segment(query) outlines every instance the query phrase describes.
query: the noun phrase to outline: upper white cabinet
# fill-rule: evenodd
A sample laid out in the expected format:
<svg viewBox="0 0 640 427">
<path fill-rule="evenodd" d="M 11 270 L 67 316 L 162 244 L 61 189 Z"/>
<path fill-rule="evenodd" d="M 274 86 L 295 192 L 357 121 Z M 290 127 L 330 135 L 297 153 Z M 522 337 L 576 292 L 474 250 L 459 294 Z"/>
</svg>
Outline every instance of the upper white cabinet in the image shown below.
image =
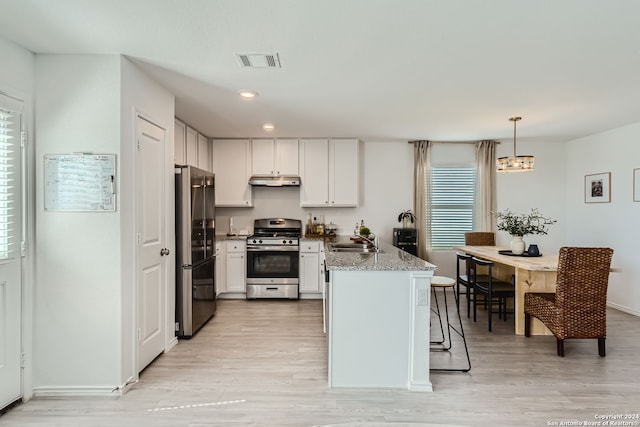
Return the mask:
<svg viewBox="0 0 640 427">
<path fill-rule="evenodd" d="M 198 167 L 198 132 L 194 129 L 188 126 L 187 125 L 186 132 L 186 164 L 192 166 Z"/>
<path fill-rule="evenodd" d="M 298 169 L 298 139 L 291 140 L 285 139 L 280 140 L 266 139 L 252 139 L 252 171 L 253 175 L 297 176 L 299 172 Z"/>
<path fill-rule="evenodd" d="M 199 133 L 198 132 L 197 153 L 197 167 L 207 171 L 211 171 L 211 167 L 209 147 L 209 141 L 207 137 Z"/>
<path fill-rule="evenodd" d="M 179 165 L 186 165 L 186 124 L 175 118 L 174 137 L 174 164 Z"/>
<path fill-rule="evenodd" d="M 251 188 L 248 182 L 251 175 L 251 170 L 250 141 L 247 139 L 214 139 L 210 146 L 212 153 L 212 170 L 215 175 L 216 185 L 215 194 L 216 202 L 216 206 L 224 206 L 247 207 L 252 206 Z"/>
<path fill-rule="evenodd" d="M 331 206 L 357 206 L 359 199 L 359 141 L 356 139 L 332 139 L 329 144 L 329 198 Z"/>
<path fill-rule="evenodd" d="M 305 139 L 299 141 L 299 159 L 301 182 L 301 190 L 300 194 L 302 207 L 358 206 L 359 158 L 359 143 L 357 139 Z"/>
<path fill-rule="evenodd" d="M 179 165 L 188 165 L 197 167 L 209 171 L 211 170 L 211 160 L 208 138 L 176 118 L 174 132 L 174 164 Z"/>
</svg>

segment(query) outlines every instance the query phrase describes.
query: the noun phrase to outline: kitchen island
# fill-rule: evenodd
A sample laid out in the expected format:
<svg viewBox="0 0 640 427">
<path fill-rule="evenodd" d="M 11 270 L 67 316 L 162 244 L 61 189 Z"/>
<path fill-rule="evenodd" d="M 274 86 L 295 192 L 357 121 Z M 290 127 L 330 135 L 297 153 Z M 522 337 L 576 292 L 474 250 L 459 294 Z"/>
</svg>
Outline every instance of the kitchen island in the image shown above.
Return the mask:
<svg viewBox="0 0 640 427">
<path fill-rule="evenodd" d="M 380 253 L 331 252 L 329 245 L 325 248 L 326 259 L 325 263 L 329 278 L 325 291 L 328 350 L 328 387 L 404 388 L 414 391 L 432 391 L 429 375 L 429 345 L 430 279 L 437 267 L 388 244 L 382 243 Z"/>
</svg>

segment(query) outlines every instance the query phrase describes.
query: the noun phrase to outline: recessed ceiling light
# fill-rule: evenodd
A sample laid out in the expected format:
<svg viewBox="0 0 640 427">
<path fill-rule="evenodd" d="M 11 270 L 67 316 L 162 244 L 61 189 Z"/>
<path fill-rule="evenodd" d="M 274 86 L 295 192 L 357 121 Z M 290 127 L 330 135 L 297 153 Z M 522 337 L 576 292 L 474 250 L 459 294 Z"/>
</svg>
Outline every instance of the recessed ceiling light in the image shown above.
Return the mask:
<svg viewBox="0 0 640 427">
<path fill-rule="evenodd" d="M 274 130 L 274 125 L 270 123 L 267 123 L 263 125 L 263 129 L 266 131 L 270 131 Z"/>
<path fill-rule="evenodd" d="M 246 99 L 250 99 L 254 98 L 258 96 L 258 93 L 254 91 L 248 90 L 240 90 L 239 93 L 240 96 Z"/>
</svg>

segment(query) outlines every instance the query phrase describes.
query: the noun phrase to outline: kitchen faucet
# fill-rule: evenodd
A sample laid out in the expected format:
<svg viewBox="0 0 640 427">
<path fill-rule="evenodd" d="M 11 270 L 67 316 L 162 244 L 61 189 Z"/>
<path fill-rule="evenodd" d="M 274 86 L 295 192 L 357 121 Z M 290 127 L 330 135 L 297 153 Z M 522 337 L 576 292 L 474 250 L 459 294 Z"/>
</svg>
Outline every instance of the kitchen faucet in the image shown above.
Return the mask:
<svg viewBox="0 0 640 427">
<path fill-rule="evenodd" d="M 377 253 L 378 250 L 379 252 L 379 239 L 377 235 L 376 237 L 375 235 L 374 240 L 369 239 L 369 238 L 362 235 L 358 235 L 358 236 L 366 241 L 370 244 L 373 245 Z"/>
</svg>

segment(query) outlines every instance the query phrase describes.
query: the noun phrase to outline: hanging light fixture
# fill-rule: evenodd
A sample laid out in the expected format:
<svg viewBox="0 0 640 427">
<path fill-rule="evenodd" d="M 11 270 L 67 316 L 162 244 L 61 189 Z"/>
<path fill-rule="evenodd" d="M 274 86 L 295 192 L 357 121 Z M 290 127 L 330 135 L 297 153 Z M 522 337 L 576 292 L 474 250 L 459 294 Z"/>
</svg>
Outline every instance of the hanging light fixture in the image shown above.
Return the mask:
<svg viewBox="0 0 640 427">
<path fill-rule="evenodd" d="M 503 157 L 498 158 L 496 164 L 497 172 L 528 172 L 534 170 L 534 156 L 530 155 L 516 155 L 516 123 L 522 119 L 521 117 L 512 117 L 508 119 L 514 123 L 514 134 L 513 141 L 514 149 L 513 156 Z"/>
</svg>

